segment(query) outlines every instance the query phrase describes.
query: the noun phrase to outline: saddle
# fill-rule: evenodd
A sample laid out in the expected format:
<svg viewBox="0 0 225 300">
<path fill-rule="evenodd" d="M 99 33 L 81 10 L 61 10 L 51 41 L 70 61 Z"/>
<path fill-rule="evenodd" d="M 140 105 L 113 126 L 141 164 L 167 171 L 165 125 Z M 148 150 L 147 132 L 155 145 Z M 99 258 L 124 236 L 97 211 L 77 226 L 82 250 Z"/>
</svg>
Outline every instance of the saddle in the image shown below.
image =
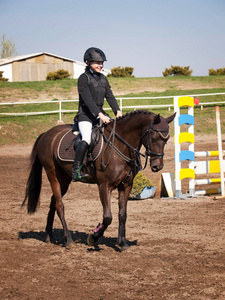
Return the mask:
<svg viewBox="0 0 225 300">
<path fill-rule="evenodd" d="M 75 131 L 74 131 L 73 127 L 64 134 L 60 141 L 58 148 L 58 157 L 61 161 L 72 162 L 74 161 L 76 149 L 78 147 L 79 143 L 82 140 L 81 135 L 79 131 Z M 99 156 L 102 150 L 103 144 L 103 138 L 102 134 L 101 134 L 98 126 L 97 126 L 92 129 L 91 142 L 91 143 L 88 150 L 86 158 L 86 162 L 92 162 L 96 160 Z"/>
</svg>

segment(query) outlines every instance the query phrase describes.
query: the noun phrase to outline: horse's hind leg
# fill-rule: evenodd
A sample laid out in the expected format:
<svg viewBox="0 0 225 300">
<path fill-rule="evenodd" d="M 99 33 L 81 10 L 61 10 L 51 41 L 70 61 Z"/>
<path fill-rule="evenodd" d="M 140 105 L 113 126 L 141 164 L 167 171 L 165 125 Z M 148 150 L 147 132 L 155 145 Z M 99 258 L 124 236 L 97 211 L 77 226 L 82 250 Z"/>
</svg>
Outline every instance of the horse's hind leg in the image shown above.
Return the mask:
<svg viewBox="0 0 225 300">
<path fill-rule="evenodd" d="M 56 209 L 59 218 L 62 224 L 64 233 L 65 243 L 67 245 L 73 242 L 72 238 L 67 226 L 65 218 L 64 209 L 64 205 L 62 201 L 62 199 L 63 195 L 67 192 L 71 179 L 66 173 L 62 171 L 64 173 L 56 177 L 56 176 L 55 170 L 51 169 L 53 170 L 47 171 L 47 174 L 53 193 L 51 200 L 50 208 L 48 216 L 46 230 L 47 234 L 47 238 L 52 236 L 52 230 L 55 212 Z M 58 181 L 57 177 L 60 179 Z"/>
<path fill-rule="evenodd" d="M 54 238 L 52 232 L 53 224 L 55 213 L 56 208 L 55 207 L 56 201 L 53 195 L 52 194 L 51 200 L 49 213 L 48 213 L 46 229 L 45 230 L 47 234 L 46 241 L 47 242 L 51 242 L 49 241 L 53 242 L 54 240 Z"/>
</svg>

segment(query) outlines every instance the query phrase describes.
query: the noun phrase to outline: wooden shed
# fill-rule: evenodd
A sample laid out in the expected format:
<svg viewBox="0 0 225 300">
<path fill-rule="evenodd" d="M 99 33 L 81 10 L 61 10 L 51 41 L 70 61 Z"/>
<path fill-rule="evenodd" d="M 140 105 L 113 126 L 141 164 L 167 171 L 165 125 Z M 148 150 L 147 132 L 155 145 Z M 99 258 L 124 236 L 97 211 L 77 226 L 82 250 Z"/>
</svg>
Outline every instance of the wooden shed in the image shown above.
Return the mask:
<svg viewBox="0 0 225 300">
<path fill-rule="evenodd" d="M 7 80 L 11 82 L 20 81 L 42 81 L 46 80 L 47 73 L 56 71 L 60 69 L 66 70 L 71 74 L 70 78 L 77 78 L 84 72 L 86 64 L 75 60 L 66 58 L 56 55 L 45 52 L 27 55 L 17 56 L 16 57 L 0 59 L 0 71 L 3 71 L 3 77 L 9 79 Z M 110 71 L 105 70 L 104 74 L 106 74 Z"/>
</svg>

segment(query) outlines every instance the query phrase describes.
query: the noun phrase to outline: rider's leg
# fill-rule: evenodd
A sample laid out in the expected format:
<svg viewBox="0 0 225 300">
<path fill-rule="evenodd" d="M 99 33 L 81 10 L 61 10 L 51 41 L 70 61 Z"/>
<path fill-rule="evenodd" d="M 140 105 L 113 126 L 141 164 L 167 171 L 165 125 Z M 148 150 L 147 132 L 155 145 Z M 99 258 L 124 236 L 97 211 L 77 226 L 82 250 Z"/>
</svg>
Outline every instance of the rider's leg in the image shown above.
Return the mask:
<svg viewBox="0 0 225 300">
<path fill-rule="evenodd" d="M 86 180 L 90 179 L 89 178 L 88 174 L 80 172 L 86 152 L 87 151 L 91 141 L 91 137 L 92 123 L 85 121 L 83 121 L 78 123 L 80 132 L 82 137 L 82 141 L 79 144 L 76 150 L 75 159 L 73 166 L 72 173 L 72 181 Z"/>
</svg>

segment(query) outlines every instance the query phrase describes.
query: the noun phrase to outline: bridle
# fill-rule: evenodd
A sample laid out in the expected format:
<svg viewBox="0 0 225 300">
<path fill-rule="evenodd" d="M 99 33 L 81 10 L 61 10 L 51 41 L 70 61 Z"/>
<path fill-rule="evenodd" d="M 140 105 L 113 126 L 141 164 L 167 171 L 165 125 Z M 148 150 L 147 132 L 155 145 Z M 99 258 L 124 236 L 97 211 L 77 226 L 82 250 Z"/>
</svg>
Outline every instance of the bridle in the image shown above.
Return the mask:
<svg viewBox="0 0 225 300">
<path fill-rule="evenodd" d="M 125 160 L 125 161 L 134 163 L 139 170 L 144 169 L 146 168 L 147 164 L 148 156 L 150 159 L 150 163 L 155 160 L 163 157 L 165 153 L 156 153 L 151 151 L 150 148 L 150 139 L 151 135 L 150 134 L 151 130 L 158 132 L 162 139 L 166 140 L 168 139 L 170 134 L 169 131 L 169 125 L 167 129 L 158 129 L 153 126 L 154 120 L 152 121 L 150 126 L 149 127 L 143 134 L 140 139 L 140 140 L 144 138 L 147 134 L 148 135 L 147 139 L 147 143 L 145 146 L 146 150 L 145 155 L 129 144 L 115 131 L 116 121 L 115 119 L 114 121 L 114 125 L 112 129 L 107 123 L 107 126 L 111 131 L 110 137 L 107 139 L 104 133 L 100 128 L 100 130 L 106 143 L 106 146 L 103 152 L 104 153 L 108 145 L 109 146 L 110 146 L 112 150 L 113 150 L 121 157 Z M 115 136 L 121 141 L 129 147 L 133 151 L 135 158 L 136 159 L 132 159 L 128 157 L 127 157 L 118 150 L 114 145 L 114 138 Z M 140 156 L 146 157 L 145 158 L 145 164 L 144 168 L 142 168 L 141 163 Z M 102 159 L 101 163 L 104 168 L 106 168 L 109 162 L 110 158 L 109 159 L 106 165 L 103 162 L 103 156 L 105 155 L 102 155 Z M 163 132 L 168 132 L 166 136 L 163 135 Z M 111 141 L 112 138 L 112 143 Z"/>
<path fill-rule="evenodd" d="M 150 146 L 151 130 L 158 132 L 161 137 L 161 138 L 165 140 L 169 138 L 170 133 L 169 132 L 169 125 L 167 129 L 158 129 L 153 126 L 153 122 L 155 121 L 152 121 L 151 125 L 149 127 L 143 134 L 141 137 L 142 140 L 146 135 L 148 135 L 147 140 L 147 144 L 145 145 L 146 151 L 146 156 L 150 157 L 150 162 L 154 161 L 155 160 L 163 157 L 164 156 L 164 152 L 162 153 L 157 153 L 153 152 L 150 150 Z M 166 136 L 165 137 L 162 133 L 164 132 L 168 132 Z"/>
</svg>

